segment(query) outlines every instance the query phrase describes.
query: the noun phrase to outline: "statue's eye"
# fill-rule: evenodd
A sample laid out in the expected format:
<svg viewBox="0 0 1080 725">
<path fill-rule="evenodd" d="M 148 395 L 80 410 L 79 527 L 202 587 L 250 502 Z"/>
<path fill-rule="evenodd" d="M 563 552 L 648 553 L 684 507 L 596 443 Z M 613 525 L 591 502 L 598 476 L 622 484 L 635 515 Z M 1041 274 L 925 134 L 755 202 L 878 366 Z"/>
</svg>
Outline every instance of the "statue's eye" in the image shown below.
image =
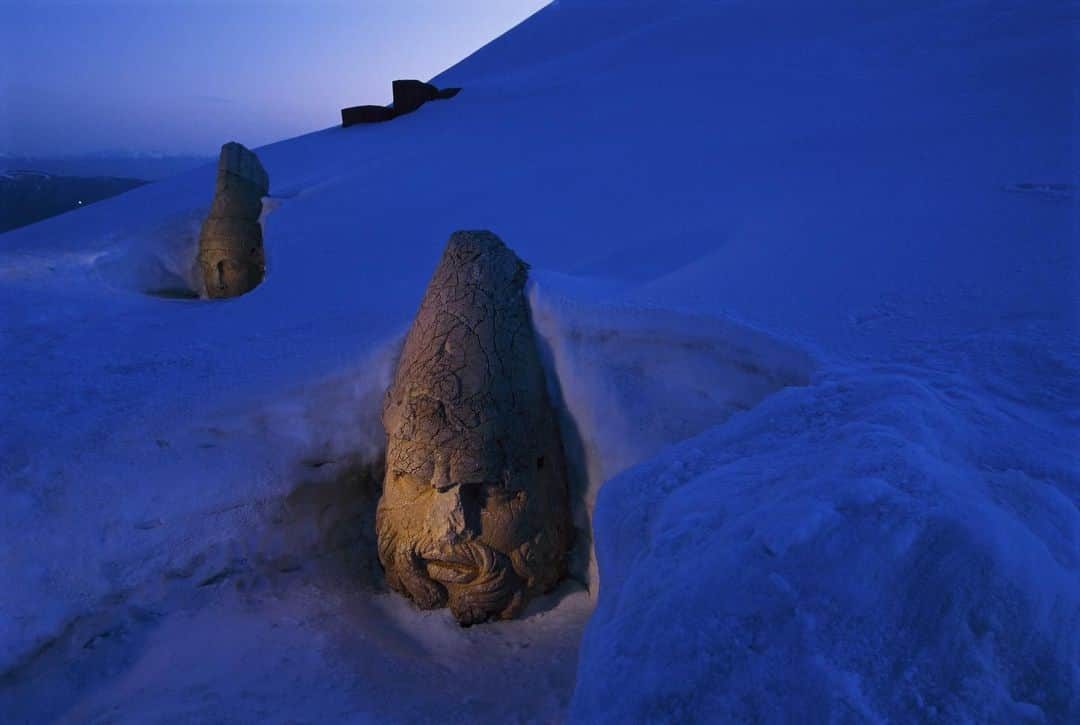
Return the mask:
<svg viewBox="0 0 1080 725">
<path fill-rule="evenodd" d="M 414 489 L 418 491 L 422 491 L 429 488 L 420 478 L 406 471 L 400 470 L 392 470 L 391 475 L 392 481 L 403 489 Z"/>
</svg>

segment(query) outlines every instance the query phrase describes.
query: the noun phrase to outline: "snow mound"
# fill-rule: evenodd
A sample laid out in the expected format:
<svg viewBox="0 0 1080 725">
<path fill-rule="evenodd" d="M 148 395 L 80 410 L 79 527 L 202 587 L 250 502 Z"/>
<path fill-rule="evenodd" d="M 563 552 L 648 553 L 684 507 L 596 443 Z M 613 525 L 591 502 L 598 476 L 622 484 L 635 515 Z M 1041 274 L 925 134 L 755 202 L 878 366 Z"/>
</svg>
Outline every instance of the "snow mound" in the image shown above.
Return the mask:
<svg viewBox="0 0 1080 725">
<path fill-rule="evenodd" d="M 1074 42 L 1066 4 L 1003 0 L 830 3 L 685 0 L 559 0 L 433 81 L 466 89 L 453 103 L 429 105 L 391 124 L 328 129 L 258 149 L 280 203 L 264 226 L 269 275 L 252 293 L 217 303 L 160 298 L 195 288 L 189 264 L 214 183 L 213 164 L 0 236 L 0 702 L 9 721 L 77 720 L 565 720 L 572 687 L 576 720 L 1079 720 L 1080 664 L 1077 287 Z M 599 606 L 585 640 L 575 689 L 576 643 L 594 600 L 571 583 L 523 620 L 462 633 L 441 613 L 420 614 L 381 593 L 367 525 L 382 442 L 377 413 L 394 353 L 450 232 L 489 227 L 534 268 L 533 308 L 563 415 L 582 531 L 592 508 L 599 565 Z M 574 562 L 584 581 L 589 547 Z"/>
<path fill-rule="evenodd" d="M 1047 425 L 1075 414 L 1078 394 L 1068 386 L 1080 371 L 1076 357 L 1063 359 L 1008 335 L 968 340 L 962 357 L 951 357 L 936 369 L 902 364 L 835 369 L 808 387 L 786 389 L 762 404 L 618 477 L 601 490 L 594 521 L 602 580 L 599 603 L 585 634 L 571 719 L 583 722 L 783 721 L 799 711 L 815 722 L 1075 722 L 1080 716 L 1077 657 L 1080 652 L 1080 521 L 1075 438 Z M 1049 420 L 1016 404 L 1037 389 L 1050 404 Z M 1032 372 L 1026 379 L 996 377 L 1023 364 Z M 1002 387 L 998 394 L 985 394 L 989 382 Z M 970 376 L 956 373 L 967 360 Z"/>
<path fill-rule="evenodd" d="M 769 395 L 787 386 L 808 384 L 817 363 L 804 348 L 731 320 L 666 310 L 579 301 L 559 293 L 558 288 L 582 283 L 541 272 L 530 290 L 532 314 L 547 365 L 571 471 L 571 487 L 579 538 L 570 573 L 586 580 L 594 592 L 599 578 L 590 550 L 591 534 L 590 520 L 597 493 L 607 480 L 629 467 L 756 404 Z"/>
<path fill-rule="evenodd" d="M 93 260 L 93 272 L 106 286 L 115 290 L 124 290 L 164 297 L 197 298 L 202 285 L 196 259 L 199 230 L 205 211 L 193 209 L 168 221 L 152 225 L 129 238 L 115 243 L 109 250 Z"/>
</svg>

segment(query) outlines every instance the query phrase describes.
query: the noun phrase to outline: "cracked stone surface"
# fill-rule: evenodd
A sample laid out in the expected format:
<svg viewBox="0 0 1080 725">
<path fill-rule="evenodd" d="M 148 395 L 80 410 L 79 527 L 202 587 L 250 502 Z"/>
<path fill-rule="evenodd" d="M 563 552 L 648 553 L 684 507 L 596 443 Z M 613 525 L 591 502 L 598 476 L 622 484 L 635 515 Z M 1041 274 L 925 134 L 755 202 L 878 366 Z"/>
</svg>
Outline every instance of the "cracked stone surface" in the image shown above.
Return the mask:
<svg viewBox="0 0 1080 725">
<path fill-rule="evenodd" d="M 376 517 L 379 556 L 390 586 L 424 609 L 448 606 L 462 625 L 517 616 L 530 598 L 553 588 L 563 576 L 571 533 L 565 460 L 524 293 L 528 267 L 496 235 L 486 231 L 457 231 L 451 236 L 406 339 L 396 374 L 385 400 L 382 417 L 388 440 L 385 482 Z"/>
<path fill-rule="evenodd" d="M 268 175 L 255 154 L 239 143 L 230 142 L 223 145 L 220 153 L 214 197 L 207 217 L 203 222 L 200 234 L 198 258 L 206 294 L 209 298 L 224 298 L 237 296 L 252 290 L 262 281 L 265 269 L 262 230 L 259 219 L 262 209 L 262 199 L 269 191 Z"/>
</svg>

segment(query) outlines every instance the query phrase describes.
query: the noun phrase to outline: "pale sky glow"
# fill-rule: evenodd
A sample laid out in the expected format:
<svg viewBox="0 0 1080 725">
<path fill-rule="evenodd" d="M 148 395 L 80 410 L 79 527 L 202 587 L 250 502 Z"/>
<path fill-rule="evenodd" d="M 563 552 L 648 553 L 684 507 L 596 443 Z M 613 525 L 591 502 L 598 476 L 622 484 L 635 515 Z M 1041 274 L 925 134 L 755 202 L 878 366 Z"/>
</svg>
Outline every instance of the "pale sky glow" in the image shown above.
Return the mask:
<svg viewBox="0 0 1080 725">
<path fill-rule="evenodd" d="M 0 153 L 51 155 L 113 150 L 213 154 L 225 138 L 255 146 L 336 124 L 341 106 L 388 102 L 392 78 L 430 78 L 548 4 L 546 0 L 277 0 L 262 2 L 241 0 L 0 0 Z"/>
</svg>

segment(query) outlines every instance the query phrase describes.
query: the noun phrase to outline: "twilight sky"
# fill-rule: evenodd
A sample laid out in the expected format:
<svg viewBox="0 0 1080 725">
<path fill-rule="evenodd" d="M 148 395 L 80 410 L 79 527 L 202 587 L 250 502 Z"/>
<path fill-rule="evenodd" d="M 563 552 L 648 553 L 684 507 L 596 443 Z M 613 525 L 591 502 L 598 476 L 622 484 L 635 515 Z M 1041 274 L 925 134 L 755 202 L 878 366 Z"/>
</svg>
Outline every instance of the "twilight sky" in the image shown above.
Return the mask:
<svg viewBox="0 0 1080 725">
<path fill-rule="evenodd" d="M 518 23 L 549 2 L 539 0 L 0 0 L 0 154 L 52 155 L 117 150 L 213 155 L 226 139 L 255 146 L 339 123 L 342 106 L 389 102 L 392 78 L 428 79 Z"/>
</svg>

